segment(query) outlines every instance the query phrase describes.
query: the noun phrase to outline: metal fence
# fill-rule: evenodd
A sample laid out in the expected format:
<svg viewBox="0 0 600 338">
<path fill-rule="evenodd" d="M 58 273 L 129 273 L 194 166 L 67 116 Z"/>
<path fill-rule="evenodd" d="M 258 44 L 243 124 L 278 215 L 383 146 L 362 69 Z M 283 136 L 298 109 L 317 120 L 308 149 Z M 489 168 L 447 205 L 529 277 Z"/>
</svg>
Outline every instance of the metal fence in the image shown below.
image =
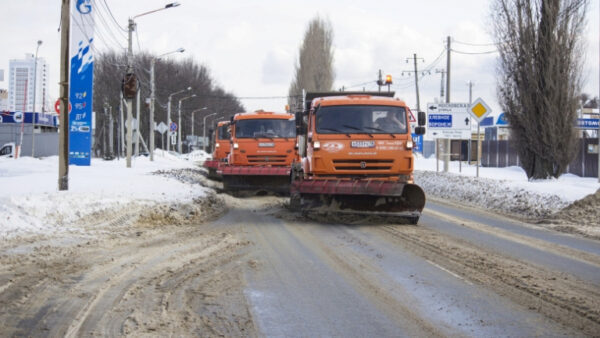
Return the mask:
<svg viewBox="0 0 600 338">
<path fill-rule="evenodd" d="M 482 142 L 482 149 L 481 164 L 485 167 L 496 167 L 519 166 L 519 157 L 513 143 L 507 140 L 487 140 Z M 576 156 L 568 167 L 568 172 L 583 177 L 598 177 L 598 139 L 585 139 L 581 138 L 579 142 Z"/>
</svg>

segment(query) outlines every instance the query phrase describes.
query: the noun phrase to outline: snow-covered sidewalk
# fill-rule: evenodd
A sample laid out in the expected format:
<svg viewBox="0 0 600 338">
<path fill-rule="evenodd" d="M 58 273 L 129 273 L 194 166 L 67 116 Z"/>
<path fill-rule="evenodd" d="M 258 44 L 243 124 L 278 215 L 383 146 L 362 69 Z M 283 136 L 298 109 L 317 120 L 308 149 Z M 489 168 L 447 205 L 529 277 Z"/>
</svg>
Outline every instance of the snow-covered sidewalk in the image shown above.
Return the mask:
<svg viewBox="0 0 600 338">
<path fill-rule="evenodd" d="M 595 236 L 600 233 L 600 205 L 595 205 L 600 197 L 600 184 L 597 178 L 584 178 L 569 174 L 564 174 L 559 179 L 529 180 L 521 167 L 494 168 L 480 167 L 479 172 L 479 178 L 476 178 L 476 167 L 467 165 L 463 162 L 461 169 L 458 162 L 451 162 L 447 173 L 443 172 L 443 163 L 439 161 L 439 168 L 440 172 L 436 172 L 436 159 L 417 158 L 415 165 L 415 182 L 424 189 L 428 198 L 446 199 L 472 206 L 536 220 L 543 219 L 547 222 L 556 222 L 561 223 L 554 228 L 576 227 L 580 226 L 585 228 L 582 233 Z M 582 210 L 571 210 L 570 213 L 580 215 L 576 217 L 565 217 L 560 211 L 574 202 L 582 199 L 589 195 L 586 201 L 579 203 L 577 207 Z"/>
<path fill-rule="evenodd" d="M 155 161 L 151 162 L 148 157 L 141 156 L 132 159 L 132 168 L 126 168 L 126 163 L 124 159 L 109 161 L 94 158 L 90 167 L 69 166 L 69 191 L 58 191 L 58 157 L 39 159 L 25 157 L 17 159 L 7 158 L 0 158 L 0 239 L 30 234 L 44 234 L 63 231 L 72 222 L 82 217 L 102 211 L 121 208 L 131 205 L 183 203 L 205 196 L 209 190 L 198 185 L 191 185 L 159 175 L 152 175 L 154 171 L 181 168 L 195 168 L 198 160 L 203 160 L 206 156 L 197 152 L 186 157 L 181 158 L 159 151 L 155 155 Z"/>
<path fill-rule="evenodd" d="M 17 159 L 0 158 L 0 240 L 19 236 L 52 234 L 67 231 L 79 231 L 71 228 L 79 218 L 102 214 L 108 217 L 112 211 L 130 209 L 132 214 L 149 206 L 189 203 L 195 200 L 204 198 L 212 191 L 197 184 L 192 184 L 162 175 L 153 175 L 156 171 L 197 167 L 208 155 L 200 151 L 180 157 L 158 151 L 153 163 L 146 157 L 133 158 L 132 168 L 126 168 L 125 159 L 109 161 L 94 158 L 90 167 L 70 166 L 68 191 L 59 192 L 57 188 L 58 176 L 58 157 L 35 159 L 28 157 Z M 480 168 L 480 178 L 475 178 L 475 167 L 463 164 L 461 174 L 457 162 L 451 162 L 449 173 L 436 172 L 435 159 L 416 158 L 415 182 L 424 188 L 428 198 L 450 199 L 464 204 L 535 219 L 547 217 L 587 195 L 594 194 L 600 187 L 596 178 L 581 178 L 567 173 L 558 179 L 529 181 L 521 168 Z M 592 224 L 596 220 L 592 214 Z"/>
</svg>

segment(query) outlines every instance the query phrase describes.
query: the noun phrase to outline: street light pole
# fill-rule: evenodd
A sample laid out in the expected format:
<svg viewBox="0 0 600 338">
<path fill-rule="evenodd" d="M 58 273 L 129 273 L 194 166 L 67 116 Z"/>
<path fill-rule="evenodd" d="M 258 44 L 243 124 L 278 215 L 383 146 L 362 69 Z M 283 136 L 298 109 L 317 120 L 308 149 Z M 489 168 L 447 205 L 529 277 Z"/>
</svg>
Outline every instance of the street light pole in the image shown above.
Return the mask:
<svg viewBox="0 0 600 338">
<path fill-rule="evenodd" d="M 205 116 L 203 120 L 203 151 L 206 152 L 206 121 L 207 117 L 212 116 L 217 114 L 218 113 L 213 113 Z"/>
<path fill-rule="evenodd" d="M 127 63 L 127 67 L 126 76 L 133 77 L 132 33 L 135 28 L 135 24 L 134 19 L 152 13 L 162 10 L 170 8 L 179 6 L 179 3 L 175 2 L 166 5 L 161 8 L 140 14 L 128 19 L 128 40 Z M 133 134 L 132 127 L 132 100 L 133 98 L 128 95 L 126 102 L 127 110 L 127 154 L 126 167 L 131 169 L 132 138 Z M 137 92 L 138 88 L 135 88 L 136 93 Z"/>
<path fill-rule="evenodd" d="M 192 119 L 191 134 L 192 136 L 196 135 L 194 133 L 194 113 L 198 112 L 199 111 L 205 110 L 209 107 L 205 107 L 192 111 L 191 115 Z"/>
<path fill-rule="evenodd" d="M 36 101 L 36 94 L 37 90 L 36 86 L 37 74 L 37 66 L 38 52 L 39 48 L 42 43 L 42 40 L 38 40 L 37 43 L 36 51 L 34 61 L 34 73 L 33 96 L 33 104 L 32 127 L 32 158 L 36 157 L 35 156 L 35 127 Z"/>
<path fill-rule="evenodd" d="M 184 47 L 161 55 L 151 59 L 151 89 L 150 112 L 149 120 L 150 124 L 150 137 L 149 141 L 150 145 L 150 161 L 154 161 L 154 155 L 153 157 L 155 145 L 154 134 L 155 123 L 154 119 L 155 105 L 155 65 L 156 61 L 165 56 L 169 54 L 178 52 L 181 53 L 185 51 Z"/>
<path fill-rule="evenodd" d="M 167 115 L 169 130 L 168 134 L 169 132 L 170 134 L 170 126 L 172 122 L 171 117 L 171 107 L 172 97 L 175 95 L 185 92 L 186 90 L 189 91 L 193 88 L 191 87 L 186 88 L 188 89 L 184 89 L 173 93 L 168 96 Z M 167 141 L 167 151 L 171 150 L 170 149 L 170 143 L 168 139 Z"/>
<path fill-rule="evenodd" d="M 179 100 L 178 109 L 178 126 L 179 130 L 178 137 L 178 151 L 181 155 L 182 153 L 182 144 L 181 137 L 183 130 L 182 124 L 181 121 L 181 113 L 182 101 L 195 97 L 196 97 L 196 94 L 194 94 L 183 98 Z"/>
</svg>

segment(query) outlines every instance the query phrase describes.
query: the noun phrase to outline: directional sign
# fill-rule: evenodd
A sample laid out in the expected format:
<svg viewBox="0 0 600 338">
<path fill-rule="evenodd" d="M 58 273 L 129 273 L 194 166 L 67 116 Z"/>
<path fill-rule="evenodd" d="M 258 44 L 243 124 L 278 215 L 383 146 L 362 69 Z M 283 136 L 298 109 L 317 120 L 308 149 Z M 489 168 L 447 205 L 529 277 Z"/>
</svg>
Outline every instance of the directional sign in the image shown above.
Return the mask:
<svg viewBox="0 0 600 338">
<path fill-rule="evenodd" d="M 481 98 L 477 98 L 469 108 L 468 111 L 474 119 L 478 122 L 480 122 L 492 112 L 492 110 Z"/>
<path fill-rule="evenodd" d="M 496 124 L 499 126 L 508 126 L 508 119 L 507 121 L 505 113 L 501 113 L 498 117 Z"/>
<path fill-rule="evenodd" d="M 155 130 L 159 132 L 161 135 L 165 133 L 169 128 L 167 126 L 164 122 L 162 122 L 157 126 L 156 125 Z"/>
<path fill-rule="evenodd" d="M 171 122 L 169 128 L 170 131 L 173 132 L 177 131 L 177 124 L 175 122 Z"/>
<path fill-rule="evenodd" d="M 470 139 L 470 119 L 467 110 L 470 104 L 466 103 L 427 103 L 428 119 L 427 133 L 434 138 L 461 139 Z"/>
<path fill-rule="evenodd" d="M 577 120 L 576 127 L 579 129 L 590 129 L 594 130 L 599 128 L 600 120 L 600 119 L 592 119 L 578 118 Z"/>
</svg>

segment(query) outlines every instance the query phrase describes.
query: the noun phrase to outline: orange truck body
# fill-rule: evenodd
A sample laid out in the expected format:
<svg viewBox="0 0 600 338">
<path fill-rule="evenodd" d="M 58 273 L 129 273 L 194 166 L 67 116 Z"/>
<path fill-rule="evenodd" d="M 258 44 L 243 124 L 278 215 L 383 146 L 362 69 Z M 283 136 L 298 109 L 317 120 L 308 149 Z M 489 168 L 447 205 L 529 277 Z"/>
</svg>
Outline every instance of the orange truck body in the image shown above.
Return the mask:
<svg viewBox="0 0 600 338">
<path fill-rule="evenodd" d="M 209 177 L 214 178 L 220 177 L 217 173 L 219 167 L 223 165 L 227 160 L 228 155 L 230 151 L 230 137 L 228 128 L 229 128 L 230 121 L 219 121 L 214 133 L 214 149 L 212 155 L 212 159 L 204 161 L 204 167 L 208 169 L 208 173 Z"/>
<path fill-rule="evenodd" d="M 348 213 L 392 215 L 407 218 L 415 225 L 425 204 L 425 196 L 421 188 L 413 183 L 414 157 L 412 151 L 413 145 L 410 124 L 410 109 L 403 101 L 375 93 L 368 95 L 361 93 L 322 93 L 322 98 L 316 93 L 308 93 L 315 97 L 307 105 L 306 110 L 296 117 L 299 122 L 298 142 L 302 158 L 300 163 L 294 165 L 291 189 L 291 207 L 307 210 L 322 208 L 324 201 L 342 212 Z M 424 125 L 424 116 L 419 113 L 420 125 Z M 424 133 L 424 127 L 418 126 L 419 133 Z"/>
<path fill-rule="evenodd" d="M 230 127 L 231 133 L 230 151 L 227 164 L 218 170 L 222 176 L 225 190 L 229 191 L 244 190 L 250 190 L 281 193 L 289 194 L 289 188 L 291 164 L 299 159 L 295 147 L 296 139 L 294 115 L 273 112 L 257 111 L 237 114 L 233 117 Z"/>
</svg>

